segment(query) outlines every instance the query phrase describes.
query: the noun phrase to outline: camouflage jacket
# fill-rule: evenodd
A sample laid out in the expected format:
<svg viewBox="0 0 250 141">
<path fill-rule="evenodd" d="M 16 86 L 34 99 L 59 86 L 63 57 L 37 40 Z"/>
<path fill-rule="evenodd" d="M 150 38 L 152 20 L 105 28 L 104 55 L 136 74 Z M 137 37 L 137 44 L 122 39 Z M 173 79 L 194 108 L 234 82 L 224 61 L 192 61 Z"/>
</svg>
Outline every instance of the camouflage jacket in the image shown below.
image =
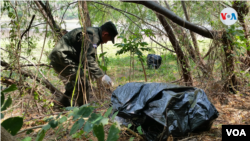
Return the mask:
<svg viewBox="0 0 250 141">
<path fill-rule="evenodd" d="M 49 56 L 49 58 L 53 67 L 57 72 L 61 72 L 65 67 L 69 65 L 73 65 L 75 67 L 70 67 L 70 72 L 76 72 L 79 64 L 81 49 L 82 44 L 83 46 L 82 29 L 83 28 L 77 28 L 73 30 L 64 35 L 58 42 L 54 48 Z M 102 42 L 101 39 L 101 28 L 97 27 L 88 27 L 87 29 L 87 33 L 89 36 L 89 40 L 90 40 L 87 47 L 87 58 L 88 66 L 87 66 L 90 72 L 90 74 L 96 78 L 100 78 L 104 75 L 103 71 L 100 69 L 96 61 L 95 60 L 96 54 L 95 54 L 97 46 Z M 85 58 L 84 53 L 83 54 L 83 58 Z"/>
</svg>

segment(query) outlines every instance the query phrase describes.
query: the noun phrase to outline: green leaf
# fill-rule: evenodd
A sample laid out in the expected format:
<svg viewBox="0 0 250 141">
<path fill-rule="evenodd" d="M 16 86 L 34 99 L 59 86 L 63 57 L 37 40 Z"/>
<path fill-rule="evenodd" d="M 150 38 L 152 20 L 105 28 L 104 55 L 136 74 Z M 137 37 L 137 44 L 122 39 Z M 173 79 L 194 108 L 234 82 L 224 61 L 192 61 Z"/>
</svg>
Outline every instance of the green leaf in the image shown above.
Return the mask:
<svg viewBox="0 0 250 141">
<path fill-rule="evenodd" d="M 9 96 L 7 100 L 5 102 L 1 109 L 1 111 L 4 111 L 5 110 L 11 105 L 12 101 L 11 97 Z"/>
<path fill-rule="evenodd" d="M 36 92 L 34 92 L 34 100 L 38 100 L 39 96 L 40 95 Z"/>
<path fill-rule="evenodd" d="M 105 136 L 104 131 L 103 125 L 101 124 L 97 125 L 94 125 L 93 129 L 94 133 L 98 139 L 98 141 L 104 141 Z"/>
<path fill-rule="evenodd" d="M 11 86 L 3 90 L 2 92 L 5 93 L 17 90 L 18 89 L 15 84 L 12 84 Z"/>
<path fill-rule="evenodd" d="M 107 125 L 109 120 L 109 118 L 103 118 L 97 123 L 95 124 L 99 124 L 102 123 L 103 125 Z"/>
<path fill-rule="evenodd" d="M 56 120 L 51 120 L 49 123 L 49 124 L 52 128 L 56 128 L 58 125 L 58 121 Z"/>
<path fill-rule="evenodd" d="M 66 107 L 65 110 L 70 111 L 75 109 L 79 109 L 76 107 Z"/>
<path fill-rule="evenodd" d="M 4 103 L 5 97 L 4 98 L 4 94 L 5 93 L 1 92 L 1 108 Z"/>
<path fill-rule="evenodd" d="M 128 130 L 132 125 L 133 124 L 128 124 Z"/>
<path fill-rule="evenodd" d="M 81 115 L 75 114 L 73 116 L 73 121 L 74 121 L 81 117 Z"/>
<path fill-rule="evenodd" d="M 45 130 L 41 129 L 36 138 L 36 141 L 42 141 L 45 136 Z"/>
<path fill-rule="evenodd" d="M 108 135 L 107 141 L 117 141 L 119 137 L 119 133 L 120 131 L 115 125 L 115 123 L 113 124 L 112 125 L 110 128 Z"/>
<path fill-rule="evenodd" d="M 134 137 L 132 137 L 128 140 L 131 141 L 135 140 L 134 139 Z"/>
<path fill-rule="evenodd" d="M 76 122 L 75 122 L 71 129 L 70 134 L 71 135 L 77 132 L 77 130 L 81 128 L 83 126 L 84 120 L 85 119 L 80 119 Z"/>
<path fill-rule="evenodd" d="M 119 111 L 117 111 L 112 117 L 112 122 L 114 119 L 117 115 Z"/>
<path fill-rule="evenodd" d="M 89 117 L 88 122 L 90 122 L 94 124 L 95 123 L 103 118 L 101 115 L 101 114 L 92 113 L 90 119 Z"/>
<path fill-rule="evenodd" d="M 77 138 L 81 139 L 81 135 L 82 136 L 84 132 L 85 131 L 81 130 L 80 131 L 72 135 L 73 138 Z"/>
<path fill-rule="evenodd" d="M 85 121 L 82 117 L 81 119 L 78 120 L 79 128 L 77 129 L 81 129 Z"/>
<path fill-rule="evenodd" d="M 23 124 L 23 118 L 19 117 L 11 117 L 13 118 L 9 118 L 5 120 L 1 123 L 2 127 L 4 127 L 10 134 L 14 136 L 21 128 Z"/>
<path fill-rule="evenodd" d="M 73 117 L 76 116 L 79 110 L 79 108 L 77 108 L 73 109 L 73 110 L 68 116 L 68 117 L 73 116 Z"/>
<path fill-rule="evenodd" d="M 93 127 L 93 124 L 89 122 L 86 122 L 84 126 L 84 129 L 83 129 L 86 133 L 90 133 L 88 132 L 92 131 Z"/>
<path fill-rule="evenodd" d="M 110 107 L 104 115 L 105 118 L 109 116 L 112 110 L 112 107 Z"/>
<path fill-rule="evenodd" d="M 78 122 L 79 121 L 75 122 L 70 131 L 70 135 L 74 134 L 75 132 L 76 134 L 77 129 L 78 131 L 79 126 Z"/>
<path fill-rule="evenodd" d="M 31 141 L 33 139 L 30 137 L 26 137 L 26 138 L 21 141 Z"/>
<path fill-rule="evenodd" d="M 64 117 L 60 118 L 58 122 L 60 123 L 58 124 L 61 124 L 66 121 L 67 121 L 67 117 L 66 116 L 62 116 Z"/>
<path fill-rule="evenodd" d="M 42 127 L 43 130 L 48 131 L 46 130 L 50 129 L 51 125 L 50 124 L 46 124 L 48 125 Z"/>
<path fill-rule="evenodd" d="M 104 52 L 100 54 L 99 57 L 100 58 L 106 54 L 108 52 Z"/>
<path fill-rule="evenodd" d="M 140 125 L 138 128 L 137 126 L 137 131 L 140 132 L 138 133 L 142 135 L 143 133 Z"/>
<path fill-rule="evenodd" d="M 48 122 L 55 119 L 53 118 L 55 117 L 50 117 L 45 119 L 43 119 L 47 122 Z"/>
<path fill-rule="evenodd" d="M 4 116 L 1 112 L 1 119 L 5 118 L 4 117 Z"/>
</svg>

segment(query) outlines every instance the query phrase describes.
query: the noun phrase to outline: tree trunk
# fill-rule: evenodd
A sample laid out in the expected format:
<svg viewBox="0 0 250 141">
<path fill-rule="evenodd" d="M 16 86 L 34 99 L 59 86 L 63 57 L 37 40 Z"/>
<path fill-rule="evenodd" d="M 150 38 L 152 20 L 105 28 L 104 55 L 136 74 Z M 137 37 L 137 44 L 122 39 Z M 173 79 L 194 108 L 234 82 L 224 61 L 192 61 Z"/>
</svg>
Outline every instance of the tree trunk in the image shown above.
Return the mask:
<svg viewBox="0 0 250 141">
<path fill-rule="evenodd" d="M 5 128 L 1 126 L 1 141 L 16 141 L 15 137 L 10 134 Z"/>
<path fill-rule="evenodd" d="M 234 1 L 232 7 L 237 11 L 238 17 L 240 23 L 243 28 L 246 40 L 247 40 L 246 43 L 247 53 L 246 57 L 247 56 L 244 62 L 245 63 L 247 63 L 244 65 L 250 66 L 250 44 L 248 39 L 249 33 L 248 27 L 246 23 L 245 22 L 245 18 L 246 16 L 249 12 L 249 6 L 248 6 L 246 1 Z"/>
<path fill-rule="evenodd" d="M 235 66 L 234 51 L 234 46 L 232 44 L 232 40 L 231 42 L 228 38 L 231 36 L 228 34 L 224 34 L 223 36 L 223 40 L 222 40 L 224 47 L 223 47 L 226 59 L 225 61 L 227 62 L 225 62 L 226 68 L 226 82 L 224 87 L 226 90 L 230 90 L 236 93 L 235 88 L 237 89 L 237 87 L 235 87 L 238 83 L 238 81 L 236 75 L 234 74 L 235 70 Z M 231 38 L 233 38 L 232 36 Z"/>
<path fill-rule="evenodd" d="M 56 40 L 59 40 L 63 35 L 67 33 L 67 31 L 63 29 L 57 24 L 56 23 L 53 16 L 52 15 L 51 10 L 49 5 L 49 1 L 46 1 L 46 6 L 40 1 L 34 1 L 34 2 L 37 6 L 40 12 L 47 21 L 54 34 L 55 34 Z"/>
<path fill-rule="evenodd" d="M 175 31 L 175 32 L 177 35 L 179 39 L 180 40 L 184 40 L 180 43 L 182 43 L 182 45 L 186 47 L 188 52 L 190 55 L 192 59 L 198 66 L 205 76 L 208 76 L 208 71 L 207 67 L 204 62 L 204 61 L 201 57 L 198 49 L 194 50 L 194 49 L 190 42 L 189 41 L 188 36 L 182 28 L 171 21 L 169 22 L 172 27 Z M 165 0 L 166 7 L 170 10 L 171 10 L 167 2 Z M 196 38 L 195 39 L 195 43 L 193 44 L 196 44 L 196 48 L 198 48 Z M 180 33 L 177 32 L 182 32 Z M 192 32 L 191 30 L 190 32 Z"/>
<path fill-rule="evenodd" d="M 157 13 L 156 14 L 156 15 L 164 28 L 167 33 L 169 37 L 169 39 L 177 55 L 177 57 L 179 60 L 181 65 L 182 71 L 183 76 L 184 80 L 185 81 L 187 86 L 192 86 L 193 84 L 193 79 L 190 71 L 187 70 L 190 70 L 190 66 L 187 59 L 185 57 L 183 51 L 182 51 L 180 46 L 170 26 L 166 20 L 163 16 Z"/>
<path fill-rule="evenodd" d="M 147 77 L 145 69 L 142 61 L 140 61 L 143 69 L 145 80 L 146 83 L 147 81 Z"/>
<path fill-rule="evenodd" d="M 190 34 L 192 39 L 195 50 L 196 56 L 199 58 L 195 58 L 198 60 L 199 64 L 200 65 L 204 68 L 202 69 L 206 69 L 205 71 L 207 71 L 206 65 L 205 65 L 204 61 L 201 56 L 199 50 L 197 40 L 195 34 L 194 35 L 193 31 L 190 30 Z M 189 21 L 190 23 L 190 19 L 186 9 L 185 3 L 186 2 L 182 1 L 182 5 L 185 15 L 185 16 L 188 22 Z"/>
</svg>

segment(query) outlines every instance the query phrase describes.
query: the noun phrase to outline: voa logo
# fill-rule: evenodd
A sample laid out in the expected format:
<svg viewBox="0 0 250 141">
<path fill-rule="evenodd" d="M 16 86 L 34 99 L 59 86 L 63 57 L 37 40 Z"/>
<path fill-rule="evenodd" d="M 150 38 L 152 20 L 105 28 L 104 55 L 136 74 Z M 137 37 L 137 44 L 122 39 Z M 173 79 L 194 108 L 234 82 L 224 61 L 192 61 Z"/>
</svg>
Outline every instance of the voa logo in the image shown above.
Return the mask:
<svg viewBox="0 0 250 141">
<path fill-rule="evenodd" d="M 244 129 L 239 130 L 237 129 L 226 129 L 227 135 L 229 136 L 233 135 L 234 136 L 246 136 L 246 134 L 244 130 Z"/>
<path fill-rule="evenodd" d="M 222 22 L 223 23 L 226 25 L 231 25 L 235 23 L 237 21 L 238 17 L 237 12 L 232 8 L 226 8 L 222 10 L 220 14 L 220 19 Z"/>
</svg>

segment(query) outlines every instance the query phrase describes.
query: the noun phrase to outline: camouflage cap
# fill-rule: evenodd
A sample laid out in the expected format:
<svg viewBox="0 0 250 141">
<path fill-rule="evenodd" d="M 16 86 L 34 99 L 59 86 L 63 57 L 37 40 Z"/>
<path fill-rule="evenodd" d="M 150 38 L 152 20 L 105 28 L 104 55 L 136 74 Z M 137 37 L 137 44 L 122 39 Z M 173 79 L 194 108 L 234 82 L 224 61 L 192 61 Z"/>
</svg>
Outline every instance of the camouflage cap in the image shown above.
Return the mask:
<svg viewBox="0 0 250 141">
<path fill-rule="evenodd" d="M 108 32 L 111 37 L 112 42 L 114 45 L 114 39 L 117 34 L 118 36 L 118 32 L 115 25 L 114 26 L 113 22 L 110 21 L 105 23 L 101 26 L 102 30 L 103 30 Z"/>
</svg>

